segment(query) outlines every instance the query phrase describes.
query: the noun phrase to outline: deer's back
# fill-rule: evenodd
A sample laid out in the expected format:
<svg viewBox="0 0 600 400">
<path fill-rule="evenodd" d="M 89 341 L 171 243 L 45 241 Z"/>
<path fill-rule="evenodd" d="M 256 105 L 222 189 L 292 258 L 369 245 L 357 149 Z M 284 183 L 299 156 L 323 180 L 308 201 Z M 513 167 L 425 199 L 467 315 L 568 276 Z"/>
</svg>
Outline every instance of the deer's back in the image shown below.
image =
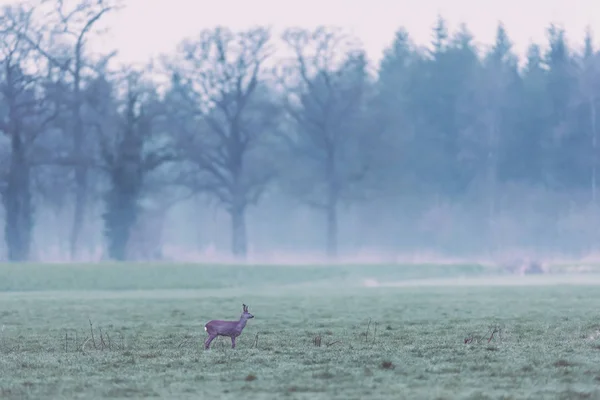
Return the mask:
<svg viewBox="0 0 600 400">
<path fill-rule="evenodd" d="M 224 336 L 236 336 L 240 333 L 237 327 L 239 321 L 232 321 L 214 320 L 210 320 L 205 326 L 205 330 L 210 334 L 216 334 Z"/>
</svg>

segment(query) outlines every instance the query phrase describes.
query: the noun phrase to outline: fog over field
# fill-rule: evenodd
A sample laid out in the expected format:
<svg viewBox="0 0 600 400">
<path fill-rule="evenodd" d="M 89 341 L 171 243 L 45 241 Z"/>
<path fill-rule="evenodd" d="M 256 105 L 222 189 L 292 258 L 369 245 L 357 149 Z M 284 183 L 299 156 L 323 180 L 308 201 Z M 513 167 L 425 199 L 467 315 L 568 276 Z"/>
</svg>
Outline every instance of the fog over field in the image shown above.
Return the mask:
<svg viewBox="0 0 600 400">
<path fill-rule="evenodd" d="M 592 2 L 527 2 L 491 2 L 485 10 L 467 2 L 399 2 L 396 12 L 376 2 L 288 3 L 263 1 L 245 4 L 227 1 L 209 6 L 191 1 L 150 2 L 109 0 L 33 1 L 4 2 L 0 27 L 0 185 L 2 200 L 1 259 L 12 261 L 244 261 L 269 263 L 439 261 L 473 260 L 496 263 L 521 258 L 548 260 L 594 260 L 598 252 L 600 217 L 598 194 L 600 61 L 593 24 L 599 23 Z"/>
</svg>

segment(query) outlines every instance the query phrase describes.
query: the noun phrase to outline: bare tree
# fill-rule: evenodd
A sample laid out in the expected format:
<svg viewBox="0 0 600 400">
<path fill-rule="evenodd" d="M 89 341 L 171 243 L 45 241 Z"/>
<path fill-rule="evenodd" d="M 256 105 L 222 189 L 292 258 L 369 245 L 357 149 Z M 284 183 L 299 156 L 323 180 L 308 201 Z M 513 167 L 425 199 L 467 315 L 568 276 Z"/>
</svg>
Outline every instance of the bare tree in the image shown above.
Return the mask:
<svg viewBox="0 0 600 400">
<path fill-rule="evenodd" d="M 154 85 L 144 78 L 143 73 L 127 69 L 123 79 L 123 95 L 113 103 L 117 106 L 98 114 L 95 125 L 100 135 L 101 150 L 103 165 L 107 173 L 110 186 L 106 194 L 104 221 L 109 256 L 115 260 L 127 260 L 127 251 L 130 235 L 137 218 L 139 209 L 139 202 L 142 196 L 146 179 L 151 172 L 165 163 L 173 160 L 173 154 L 168 143 L 157 146 L 153 143 L 159 134 L 160 119 L 164 117 L 163 104 L 159 97 Z M 105 120 L 112 121 L 107 124 Z"/>
<path fill-rule="evenodd" d="M 232 239 L 232 253 L 237 257 L 244 257 L 247 252 L 247 238 L 245 217 L 248 206 L 257 203 L 273 176 L 274 171 L 266 151 L 266 147 L 279 123 L 279 107 L 267 86 L 262 67 L 271 53 L 269 30 L 261 28 L 235 33 L 223 28 L 203 31 L 197 39 L 184 41 L 179 48 L 178 57 L 169 67 L 173 77 L 171 104 L 173 121 L 172 128 L 178 130 L 179 148 L 188 168 L 180 180 L 193 190 L 206 193 L 223 205 L 231 217 Z"/>
<path fill-rule="evenodd" d="M 31 231 L 33 227 L 33 212 L 31 186 L 32 180 L 32 151 L 35 140 L 48 126 L 57 115 L 59 108 L 48 100 L 44 79 L 47 79 L 35 68 L 43 64 L 35 56 L 30 42 L 23 39 L 26 35 L 30 35 L 35 28 L 32 21 L 33 9 L 20 5 L 5 7 L 0 18 L 0 31 L 3 39 L 0 43 L 0 107 L 2 115 L 0 119 L 0 129 L 10 140 L 10 160 L 7 166 L 6 179 L 2 194 L 6 217 L 5 224 L 5 236 L 8 249 L 8 258 L 12 261 L 26 261 L 29 257 L 31 238 Z"/>
<path fill-rule="evenodd" d="M 102 18 L 111 12 L 121 8 L 121 0 L 81 0 L 77 3 L 60 0 L 41 0 L 41 5 L 49 5 L 53 8 L 46 23 L 49 27 L 46 33 L 48 41 L 44 44 L 35 43 L 35 48 L 54 65 L 58 66 L 69 75 L 71 84 L 71 93 L 65 100 L 71 118 L 67 130 L 72 140 L 72 152 L 68 163 L 73 167 L 75 186 L 74 203 L 74 212 L 70 238 L 70 254 L 72 258 L 76 258 L 88 201 L 88 177 L 90 168 L 89 157 L 83 157 L 86 152 L 87 143 L 86 126 L 82 110 L 85 103 L 85 98 L 83 92 L 86 70 L 93 70 L 93 66 L 90 62 L 86 49 L 89 35 L 93 34 L 96 27 Z M 61 56 L 57 55 L 53 51 L 56 45 L 60 46 Z M 112 57 L 115 52 L 105 56 L 101 63 L 106 63 L 106 59 Z M 29 36 L 24 37 L 32 42 Z M 62 164 L 66 164 L 65 160 L 61 160 Z"/>
<path fill-rule="evenodd" d="M 327 228 L 327 252 L 330 257 L 337 256 L 338 226 L 338 208 L 342 202 L 356 199 L 356 184 L 364 178 L 367 169 L 361 154 L 365 127 L 362 119 L 368 85 L 368 75 L 365 55 L 353 41 L 338 30 L 321 27 L 311 32 L 303 29 L 290 29 L 284 33 L 283 39 L 294 55 L 290 63 L 279 69 L 279 80 L 285 93 L 284 100 L 286 109 L 296 126 L 296 135 L 290 139 L 292 151 L 303 167 L 296 170 L 312 171 L 312 175 L 293 181 L 296 193 L 307 204 L 325 212 Z"/>
</svg>

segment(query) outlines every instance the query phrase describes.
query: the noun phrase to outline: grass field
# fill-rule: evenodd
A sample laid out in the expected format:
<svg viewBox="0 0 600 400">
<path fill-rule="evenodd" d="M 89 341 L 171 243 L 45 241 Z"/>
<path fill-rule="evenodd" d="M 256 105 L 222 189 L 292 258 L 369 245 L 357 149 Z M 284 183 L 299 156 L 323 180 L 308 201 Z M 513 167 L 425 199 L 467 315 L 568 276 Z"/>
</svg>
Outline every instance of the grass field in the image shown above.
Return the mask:
<svg viewBox="0 0 600 400">
<path fill-rule="evenodd" d="M 244 266 L 168 266 L 150 265 L 42 266 L 0 266 L 0 398 L 108 398 L 319 399 L 522 399 L 600 399 L 600 288 L 597 274 L 589 274 L 567 286 L 570 276 L 510 278 L 521 285 L 490 286 L 497 279 L 510 279 L 494 270 L 475 265 L 288 267 Z M 228 319 L 238 318 L 244 301 L 256 317 L 249 322 L 233 351 L 227 338 L 215 339 L 211 351 L 203 351 L 204 323 L 211 318 Z M 396 283 L 395 287 L 363 287 L 364 279 Z M 487 343 L 494 328 L 501 330 Z M 320 335 L 321 347 L 313 342 Z"/>
</svg>

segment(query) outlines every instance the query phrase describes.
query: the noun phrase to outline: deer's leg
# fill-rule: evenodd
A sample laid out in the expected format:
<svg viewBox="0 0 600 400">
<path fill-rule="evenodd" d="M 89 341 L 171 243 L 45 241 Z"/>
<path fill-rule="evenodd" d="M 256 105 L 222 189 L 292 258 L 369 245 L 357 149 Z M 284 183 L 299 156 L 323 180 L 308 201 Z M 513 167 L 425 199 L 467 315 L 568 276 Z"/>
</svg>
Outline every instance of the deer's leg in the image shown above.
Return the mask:
<svg viewBox="0 0 600 400">
<path fill-rule="evenodd" d="M 236 340 L 235 336 L 232 336 L 231 339 L 232 345 L 232 349 L 236 348 L 235 347 L 235 340 Z"/>
<path fill-rule="evenodd" d="M 211 342 L 215 339 L 217 335 L 213 335 L 209 334 L 209 336 L 204 343 L 205 347 L 205 349 L 209 349 Z"/>
</svg>

